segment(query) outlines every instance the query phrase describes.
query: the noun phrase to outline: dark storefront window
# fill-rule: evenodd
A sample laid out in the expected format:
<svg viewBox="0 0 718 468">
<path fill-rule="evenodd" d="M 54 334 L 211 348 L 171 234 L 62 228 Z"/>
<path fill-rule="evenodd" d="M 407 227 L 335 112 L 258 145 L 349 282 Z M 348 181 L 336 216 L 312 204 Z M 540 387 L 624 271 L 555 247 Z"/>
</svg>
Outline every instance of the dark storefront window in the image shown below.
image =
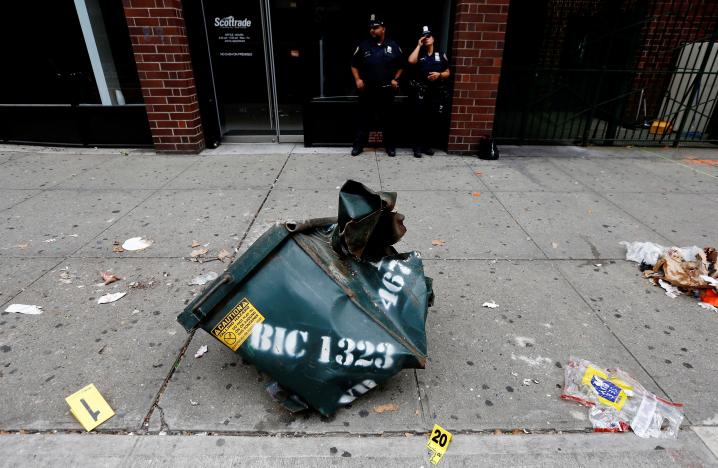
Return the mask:
<svg viewBox="0 0 718 468">
<path fill-rule="evenodd" d="M 0 20 L 0 39 L 3 55 L 3 72 L 0 76 L 0 117 L 5 123 L 0 130 L 0 140 L 7 141 L 65 144 L 118 144 L 143 145 L 152 143 L 127 27 L 121 2 L 98 0 L 48 0 L 39 2 L 5 2 Z"/>
</svg>

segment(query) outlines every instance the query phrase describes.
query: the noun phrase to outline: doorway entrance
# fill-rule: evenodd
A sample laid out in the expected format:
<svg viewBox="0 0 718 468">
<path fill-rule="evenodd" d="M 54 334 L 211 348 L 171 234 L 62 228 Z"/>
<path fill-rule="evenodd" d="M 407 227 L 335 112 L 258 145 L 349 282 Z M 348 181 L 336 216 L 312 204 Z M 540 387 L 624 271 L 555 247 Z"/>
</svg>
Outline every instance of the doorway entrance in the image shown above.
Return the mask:
<svg viewBox="0 0 718 468">
<path fill-rule="evenodd" d="M 302 54 L 299 30 L 301 23 L 299 17 L 301 10 L 297 2 L 277 0 L 253 0 L 245 2 L 226 0 L 202 0 L 205 31 L 216 100 L 218 122 L 223 140 L 231 142 L 286 142 L 299 140 L 302 134 L 302 101 L 300 96 L 302 73 Z"/>
<path fill-rule="evenodd" d="M 422 25 L 430 25 L 435 33 L 437 47 L 448 55 L 452 30 L 452 2 L 448 0 L 395 0 L 391 2 L 371 0 L 359 4 L 332 0 L 183 0 L 185 15 L 207 146 L 212 147 L 224 142 L 303 142 L 307 145 L 348 145 L 353 141 L 354 119 L 358 97 L 350 70 L 351 56 L 359 42 L 368 37 L 367 21 L 372 12 L 385 19 L 388 36 L 398 42 L 407 57 L 416 45 Z M 410 70 L 406 70 L 397 97 L 397 143 L 403 146 L 411 143 L 412 114 L 408 100 Z M 446 146 L 446 130 L 438 146 Z"/>
</svg>

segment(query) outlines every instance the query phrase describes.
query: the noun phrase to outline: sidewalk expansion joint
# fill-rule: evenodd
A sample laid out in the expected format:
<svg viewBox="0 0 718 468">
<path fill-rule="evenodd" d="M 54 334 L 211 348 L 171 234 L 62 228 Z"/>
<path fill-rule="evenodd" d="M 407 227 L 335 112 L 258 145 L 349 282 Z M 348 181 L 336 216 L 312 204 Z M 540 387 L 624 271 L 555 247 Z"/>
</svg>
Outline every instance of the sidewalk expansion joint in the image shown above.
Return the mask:
<svg viewBox="0 0 718 468">
<path fill-rule="evenodd" d="M 155 408 L 159 408 L 160 412 L 161 426 L 163 429 L 166 424 L 164 420 L 164 412 L 159 406 L 159 402 L 176 370 L 179 366 L 195 334 L 195 330 L 192 330 L 186 339 L 173 365 L 159 389 L 144 419 L 143 420 L 139 429 L 141 431 L 146 431 L 149 426 L 151 418 L 154 412 Z"/>
</svg>

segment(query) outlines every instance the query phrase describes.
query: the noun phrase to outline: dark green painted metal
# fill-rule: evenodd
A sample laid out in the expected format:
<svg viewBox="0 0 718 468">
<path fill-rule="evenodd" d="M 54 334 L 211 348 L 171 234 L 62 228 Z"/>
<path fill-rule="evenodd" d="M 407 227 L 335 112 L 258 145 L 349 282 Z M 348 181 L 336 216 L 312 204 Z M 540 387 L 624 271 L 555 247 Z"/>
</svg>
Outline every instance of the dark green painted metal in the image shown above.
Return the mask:
<svg viewBox="0 0 718 468">
<path fill-rule="evenodd" d="M 279 386 L 271 385 L 267 390 L 291 410 L 302 409 L 305 403 L 327 416 L 403 369 L 424 367 L 427 356 L 425 326 L 427 311 L 433 299 L 431 280 L 425 277 L 420 256 L 415 252 L 389 255 L 372 262 L 337 253 L 332 247 L 332 236 L 337 226 L 332 219 L 321 219 L 299 224 L 275 225 L 261 237 L 212 284 L 179 315 L 178 320 L 188 331 L 198 326 L 209 333 L 242 299 L 247 298 L 265 318 L 263 323 L 255 326 L 251 336 L 237 349 L 237 353 L 278 382 Z"/>
</svg>

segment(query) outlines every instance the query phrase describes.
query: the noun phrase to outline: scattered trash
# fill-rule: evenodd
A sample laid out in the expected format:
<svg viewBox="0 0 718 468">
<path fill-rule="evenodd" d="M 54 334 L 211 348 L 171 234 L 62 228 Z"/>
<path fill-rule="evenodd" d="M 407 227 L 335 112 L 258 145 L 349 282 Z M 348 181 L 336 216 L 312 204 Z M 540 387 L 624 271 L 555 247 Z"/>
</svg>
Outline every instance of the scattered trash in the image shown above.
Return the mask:
<svg viewBox="0 0 718 468">
<path fill-rule="evenodd" d="M 498 303 L 497 305 L 492 299 L 490 302 L 484 302 L 482 305 L 482 307 L 490 308 L 494 309 L 499 307 Z"/>
<path fill-rule="evenodd" d="M 481 171 L 475 171 L 474 174 L 476 176 L 483 176 L 483 172 Z"/>
<path fill-rule="evenodd" d="M 630 242 L 622 241 L 618 243 L 625 246 L 627 250 L 626 255 L 626 260 L 632 261 L 640 264 L 641 263 L 652 266 L 656 264 L 660 258 L 667 254 L 669 248 L 650 242 Z M 672 249 L 677 249 L 681 251 L 686 258 L 694 258 L 704 250 L 696 246 L 680 247 L 672 247 Z"/>
<path fill-rule="evenodd" d="M 677 296 L 682 294 L 679 289 L 675 287 L 666 282 L 659 278 L 658 282 L 661 287 L 665 290 L 665 294 L 669 297 L 672 298 L 676 298 Z"/>
<path fill-rule="evenodd" d="M 425 325 L 429 306 L 433 301 L 431 279 L 425 277 L 421 257 L 417 252 L 399 253 L 392 247 L 405 233 L 404 216 L 394 211 L 396 193 L 372 191 L 358 182 L 346 181 L 339 194 L 338 217 L 274 225 L 256 241 L 198 296 L 179 315 L 178 320 L 187 331 L 201 328 L 273 379 L 265 388 L 272 397 L 293 412 L 312 407 L 327 417 L 384 382 L 403 368 L 425 368 L 427 354 Z"/>
<path fill-rule="evenodd" d="M 195 358 L 200 358 L 205 354 L 208 352 L 208 346 L 206 345 L 201 345 L 194 355 Z"/>
<path fill-rule="evenodd" d="M 399 405 L 394 403 L 391 403 L 387 404 L 375 406 L 374 405 L 373 412 L 381 414 L 387 412 L 394 412 L 398 410 L 399 409 Z"/>
<path fill-rule="evenodd" d="M 718 299 L 718 252 L 712 247 L 706 247 L 702 249 L 696 246 L 686 247 L 666 247 L 650 242 L 620 242 L 627 248 L 626 259 L 639 263 L 644 276 L 654 284 L 664 288 L 668 297 L 675 298 L 683 293 L 701 298 L 701 302 L 712 304 L 715 295 Z"/>
<path fill-rule="evenodd" d="M 230 252 L 225 249 L 221 249 L 218 254 L 217 257 L 218 260 L 224 263 L 226 259 L 228 261 L 233 261 L 233 256 Z"/>
<path fill-rule="evenodd" d="M 704 281 L 708 284 L 714 287 L 718 287 L 718 279 L 705 275 L 700 275 L 700 279 Z"/>
<path fill-rule="evenodd" d="M 197 276 L 191 280 L 190 285 L 204 285 L 210 281 L 217 279 L 218 275 L 217 273 L 211 271 L 203 275 L 201 275 Z"/>
<path fill-rule="evenodd" d="M 192 258 L 196 258 L 200 256 L 202 256 L 208 253 L 210 251 L 206 248 L 198 248 L 200 249 L 196 249 L 191 252 L 191 256 Z"/>
<path fill-rule="evenodd" d="M 444 242 L 446 241 L 438 239 L 436 240 L 432 240 L 432 242 L 431 242 L 433 246 L 442 246 L 446 243 Z"/>
<path fill-rule="evenodd" d="M 708 159 L 695 159 L 685 158 L 687 159 L 683 159 L 683 161 L 689 164 L 702 165 L 718 166 L 718 160 Z"/>
<path fill-rule="evenodd" d="M 189 401 L 190 401 L 191 406 L 198 406 L 199 404 L 199 402 L 195 401 L 190 399 Z"/>
<path fill-rule="evenodd" d="M 718 307 L 712 305 L 704 302 L 699 302 L 698 305 L 703 308 L 714 312 L 718 312 Z"/>
<path fill-rule="evenodd" d="M 193 240 L 191 244 L 191 248 L 195 248 L 200 247 L 201 244 L 198 241 L 194 240 Z"/>
<path fill-rule="evenodd" d="M 473 192 L 472 195 L 474 197 L 480 197 L 481 195 L 481 193 L 479 192 Z"/>
<path fill-rule="evenodd" d="M 560 245 L 556 242 L 552 242 L 551 244 L 553 249 L 557 249 L 559 246 Z"/>
<path fill-rule="evenodd" d="M 64 269 L 62 269 L 60 275 L 60 279 L 59 281 L 64 284 L 71 284 L 72 282 L 73 277 L 69 271 L 70 270 Z"/>
<path fill-rule="evenodd" d="M 565 368 L 565 381 L 562 399 L 573 401 L 591 408 L 589 418 L 597 432 L 621 432 L 631 428 L 636 435 L 643 438 L 677 438 L 680 425 L 683 419 L 683 405 L 667 401 L 646 390 L 641 384 L 619 368 L 606 370 L 598 367 L 588 361 L 571 357 Z"/>
<path fill-rule="evenodd" d="M 100 304 L 105 304 L 114 302 L 120 299 L 125 296 L 128 292 L 119 292 L 117 293 L 110 293 L 102 296 L 98 299 L 97 303 Z"/>
<path fill-rule="evenodd" d="M 10 304 L 5 310 L 5 312 L 13 313 L 17 313 L 31 315 L 37 315 L 42 314 L 42 307 L 36 305 L 14 304 Z"/>
<path fill-rule="evenodd" d="M 153 241 L 145 239 L 141 237 L 135 237 L 126 240 L 122 245 L 122 249 L 129 251 L 136 251 L 143 250 L 149 247 L 153 244 Z"/>
<path fill-rule="evenodd" d="M 599 263 L 598 264 L 594 264 L 594 266 L 599 267 L 600 267 L 603 265 Z"/>
<path fill-rule="evenodd" d="M 118 281 L 122 280 L 123 278 L 117 276 L 109 272 L 100 272 L 100 274 L 104 282 L 104 286 L 112 283 Z"/>
<path fill-rule="evenodd" d="M 526 379 L 523 379 L 522 384 L 524 386 L 530 386 L 532 382 L 532 380 L 528 378 L 524 378 Z"/>
<path fill-rule="evenodd" d="M 121 245 L 121 241 L 117 240 L 116 239 L 113 243 L 112 251 L 115 253 L 121 253 L 125 251 L 125 250 Z"/>
<path fill-rule="evenodd" d="M 718 307 L 718 292 L 713 289 L 706 289 L 701 292 L 699 297 L 701 302 L 714 306 Z"/>
</svg>

